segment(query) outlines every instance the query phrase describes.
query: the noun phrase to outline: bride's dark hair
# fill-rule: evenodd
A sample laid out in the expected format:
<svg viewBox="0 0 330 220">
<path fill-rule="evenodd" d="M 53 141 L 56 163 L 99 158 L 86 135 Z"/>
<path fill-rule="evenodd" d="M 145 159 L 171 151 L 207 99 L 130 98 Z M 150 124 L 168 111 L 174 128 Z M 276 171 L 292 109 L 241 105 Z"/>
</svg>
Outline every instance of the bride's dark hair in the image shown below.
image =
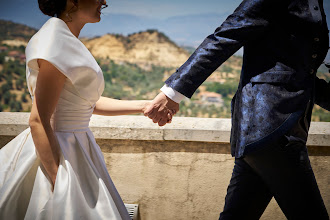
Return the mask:
<svg viewBox="0 0 330 220">
<path fill-rule="evenodd" d="M 39 7 L 40 9 L 44 14 L 52 17 L 57 16 L 57 17 L 65 10 L 67 2 L 67 0 L 38 0 Z"/>
</svg>

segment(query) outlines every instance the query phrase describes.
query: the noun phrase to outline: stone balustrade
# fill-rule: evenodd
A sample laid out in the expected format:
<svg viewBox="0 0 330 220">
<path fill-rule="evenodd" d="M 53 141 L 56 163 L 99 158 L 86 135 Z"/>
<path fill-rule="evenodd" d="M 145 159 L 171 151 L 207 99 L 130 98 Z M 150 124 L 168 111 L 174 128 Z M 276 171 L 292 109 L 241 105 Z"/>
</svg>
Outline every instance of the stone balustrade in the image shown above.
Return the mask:
<svg viewBox="0 0 330 220">
<path fill-rule="evenodd" d="M 141 220 L 183 220 L 199 219 L 203 220 L 218 219 L 219 214 L 223 207 L 227 188 L 233 167 L 234 161 L 230 154 L 230 147 L 229 143 L 231 123 L 230 119 L 192 118 L 176 117 L 172 123 L 163 127 L 159 127 L 143 116 L 117 116 L 113 117 L 93 116 L 90 123 L 90 127 L 104 155 L 108 170 L 115 184 L 125 203 L 134 203 L 139 204 L 139 215 Z M 330 213 L 330 192 L 329 188 L 330 176 L 330 123 L 324 122 L 312 122 L 307 143 L 311 161 L 320 190 L 327 208 Z M 28 121 L 29 113 L 8 113 L 0 112 L 0 148 L 29 126 Z M 265 220 L 286 219 L 273 199 L 261 219 Z"/>
</svg>

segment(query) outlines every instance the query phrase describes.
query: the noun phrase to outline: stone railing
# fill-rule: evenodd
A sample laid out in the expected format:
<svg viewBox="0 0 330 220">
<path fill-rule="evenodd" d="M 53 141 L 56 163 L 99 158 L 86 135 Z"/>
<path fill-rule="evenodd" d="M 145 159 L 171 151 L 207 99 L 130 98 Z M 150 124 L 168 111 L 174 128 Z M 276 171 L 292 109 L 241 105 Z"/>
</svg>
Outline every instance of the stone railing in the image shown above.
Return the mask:
<svg viewBox="0 0 330 220">
<path fill-rule="evenodd" d="M 163 127 L 159 127 L 152 123 L 149 119 L 142 116 L 118 116 L 114 117 L 92 116 L 90 127 L 104 155 L 109 172 L 115 184 L 125 203 L 132 203 L 139 204 L 139 215 L 142 220 L 153 220 L 218 219 L 219 214 L 223 207 L 227 187 L 230 179 L 233 166 L 233 159 L 230 154 L 230 147 L 229 142 L 231 123 L 230 119 L 188 118 L 174 118 L 172 123 Z M 330 154 L 330 123 L 320 122 L 314 122 L 311 126 L 307 143 L 311 161 L 326 207 L 330 212 L 330 192 L 329 188 L 330 176 L 329 158 Z M 22 131 L 28 127 L 28 121 L 29 113 L 0 113 L 0 148 Z M 285 219 L 276 202 L 272 200 L 261 219 Z"/>
</svg>

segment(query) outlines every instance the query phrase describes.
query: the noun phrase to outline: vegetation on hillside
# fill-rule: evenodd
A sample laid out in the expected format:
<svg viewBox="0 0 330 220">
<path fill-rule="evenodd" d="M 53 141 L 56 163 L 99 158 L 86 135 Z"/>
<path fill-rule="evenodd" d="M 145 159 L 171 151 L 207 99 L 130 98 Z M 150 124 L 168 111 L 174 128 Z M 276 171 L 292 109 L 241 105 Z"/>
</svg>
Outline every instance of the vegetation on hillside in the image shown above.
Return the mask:
<svg viewBox="0 0 330 220">
<path fill-rule="evenodd" d="M 22 24 L 18 24 L 13 22 L 4 20 L 0 20 L 0 41 L 5 40 L 13 40 L 11 39 L 23 40 L 27 41 L 28 40 L 32 37 L 32 35 L 36 33 L 36 30 L 27 26 Z"/>
<path fill-rule="evenodd" d="M 103 95 L 106 96 L 119 99 L 151 99 L 158 93 L 164 82 L 164 75 L 167 76 L 175 71 L 175 69 L 156 66 L 152 66 L 149 70 L 142 69 L 137 64 L 124 63 L 118 64 L 108 59 L 101 59 L 97 60 L 103 71 L 105 82 L 105 89 Z M 199 96 L 201 89 L 197 90 L 192 99 L 185 99 L 181 104 L 178 116 L 195 117 L 213 117 L 230 118 L 230 104 L 233 96 L 237 89 L 239 77 L 239 74 L 233 62 L 237 64 L 239 57 L 233 57 L 226 62 L 223 66 L 218 69 L 225 77 L 227 73 L 236 73 L 230 78 L 222 83 L 208 80 L 201 85 L 204 90 L 210 92 L 214 92 L 222 95 L 223 102 L 222 105 L 207 105 L 200 100 Z M 0 52 L 0 111 L 29 111 L 31 107 L 31 100 L 26 86 L 25 77 L 25 64 L 18 61 L 14 61 L 10 60 L 5 63 L 5 58 L 9 52 Z M 330 121 L 330 114 L 319 106 L 315 106 L 313 113 L 313 121 Z M 319 72 L 320 77 L 329 80 L 329 73 L 325 73 Z M 20 47 L 9 47 L 10 50 L 14 50 L 24 52 L 24 48 Z"/>
<path fill-rule="evenodd" d="M 6 57 L 8 54 L 8 52 L 0 52 L 0 65 L 1 69 L 0 74 L 0 111 L 10 111 L 14 112 L 25 111 L 30 111 L 30 101 L 31 101 L 26 84 L 25 75 L 25 64 L 17 60 L 10 60 L 6 61 Z M 6 46 L 11 50 L 19 51 L 24 54 L 24 47 L 12 47 Z"/>
<path fill-rule="evenodd" d="M 170 71 L 170 68 L 166 68 L 157 66 L 152 66 L 150 70 L 145 70 L 141 69 L 138 65 L 134 64 L 126 63 L 121 65 L 117 64 L 111 60 L 98 60 L 98 61 L 102 68 L 105 81 L 105 89 L 103 95 L 106 96 L 119 99 L 150 99 L 156 94 L 159 89 L 163 84 L 162 79 L 165 71 Z"/>
</svg>

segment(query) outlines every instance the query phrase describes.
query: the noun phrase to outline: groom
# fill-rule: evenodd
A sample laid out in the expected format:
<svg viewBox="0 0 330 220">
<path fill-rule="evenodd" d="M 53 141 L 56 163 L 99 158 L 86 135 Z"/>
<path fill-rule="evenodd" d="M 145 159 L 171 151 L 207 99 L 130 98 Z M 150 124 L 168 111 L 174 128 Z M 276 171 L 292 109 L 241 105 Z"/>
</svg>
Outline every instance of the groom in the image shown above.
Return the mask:
<svg viewBox="0 0 330 220">
<path fill-rule="evenodd" d="M 238 89 L 232 101 L 232 120 L 231 143 L 232 154 L 235 158 L 235 165 L 227 192 L 224 210 L 220 215 L 220 219 L 259 219 L 273 196 L 288 219 L 329 219 L 310 164 L 306 146 L 306 142 L 311 119 L 312 108 L 315 103 L 330 111 L 330 84 L 316 77 L 316 71 L 325 57 L 329 47 L 329 39 L 325 13 L 322 0 L 244 0 L 234 12 L 216 29 L 214 33 L 208 36 L 185 63 L 172 75 L 167 79 L 161 93 L 154 99 L 151 106 L 145 111 L 146 115 L 161 126 L 165 125 L 167 121 L 167 115 L 170 111 L 175 114 L 179 109 L 179 102 L 185 97 L 190 98 L 200 85 L 225 61 L 244 45 L 243 65 Z"/>
</svg>

